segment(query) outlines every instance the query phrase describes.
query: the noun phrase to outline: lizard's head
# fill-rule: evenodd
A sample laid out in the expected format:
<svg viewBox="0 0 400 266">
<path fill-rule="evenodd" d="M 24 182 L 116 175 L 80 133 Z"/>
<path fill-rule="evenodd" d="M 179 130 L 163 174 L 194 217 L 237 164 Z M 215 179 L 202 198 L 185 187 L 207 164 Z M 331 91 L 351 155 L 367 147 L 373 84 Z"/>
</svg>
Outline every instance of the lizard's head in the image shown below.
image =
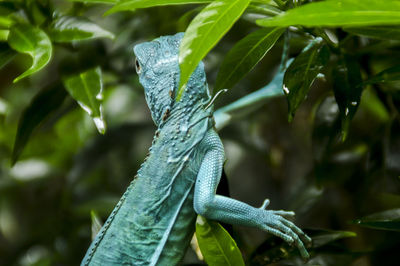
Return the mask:
<svg viewBox="0 0 400 266">
<path fill-rule="evenodd" d="M 208 101 L 210 97 L 206 83 L 206 78 L 204 70 L 204 66 L 201 61 L 192 75 L 187 85 L 185 93 L 179 102 L 174 101 L 176 96 L 179 83 L 180 71 L 178 60 L 180 42 L 184 34 L 181 32 L 171 36 L 163 36 L 152 41 L 139 44 L 134 47 L 134 53 L 136 57 L 135 64 L 139 79 L 144 88 L 146 100 L 151 112 L 152 117 L 157 126 L 173 111 L 177 111 L 181 110 L 187 114 L 196 104 L 203 104 Z"/>
</svg>

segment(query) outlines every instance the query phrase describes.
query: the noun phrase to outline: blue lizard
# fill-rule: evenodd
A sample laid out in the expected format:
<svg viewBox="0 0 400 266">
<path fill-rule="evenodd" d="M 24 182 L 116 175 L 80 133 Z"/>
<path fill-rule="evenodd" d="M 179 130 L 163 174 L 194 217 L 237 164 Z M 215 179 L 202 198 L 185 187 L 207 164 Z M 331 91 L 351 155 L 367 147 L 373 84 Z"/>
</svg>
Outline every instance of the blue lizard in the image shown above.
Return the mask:
<svg viewBox="0 0 400 266">
<path fill-rule="evenodd" d="M 269 202 L 267 199 L 259 209 L 236 200 L 215 194 L 225 158 L 223 145 L 213 126 L 213 110 L 212 101 L 208 88 L 203 63 L 199 64 L 189 80 L 184 95 L 180 101 L 175 100 L 180 74 L 178 59 L 179 44 L 184 33 L 179 33 L 173 36 L 167 36 L 134 46 L 136 68 L 140 82 L 144 88 L 146 100 L 157 128 L 149 153 L 134 179 L 112 212 L 86 253 L 81 265 L 177 265 L 184 255 L 194 231 L 196 213 L 208 218 L 231 224 L 256 227 L 282 238 L 289 243 L 297 246 L 304 259 L 309 257 L 303 243 L 312 240 L 285 217 L 293 216 L 294 212 L 265 210 Z"/>
</svg>

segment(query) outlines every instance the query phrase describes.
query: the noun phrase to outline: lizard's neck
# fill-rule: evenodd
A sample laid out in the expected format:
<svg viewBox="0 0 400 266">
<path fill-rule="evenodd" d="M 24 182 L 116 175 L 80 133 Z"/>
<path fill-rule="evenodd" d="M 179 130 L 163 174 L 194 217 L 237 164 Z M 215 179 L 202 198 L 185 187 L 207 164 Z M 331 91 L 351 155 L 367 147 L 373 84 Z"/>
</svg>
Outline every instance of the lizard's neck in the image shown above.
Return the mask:
<svg viewBox="0 0 400 266">
<path fill-rule="evenodd" d="M 187 88 L 181 100 L 177 102 L 174 98 L 170 105 L 164 106 L 160 121 L 158 124 L 158 128 L 155 134 L 152 145 L 150 149 L 150 155 L 156 149 L 162 148 L 167 150 L 168 157 L 167 160 L 172 163 L 187 159 L 189 155 L 189 151 L 200 142 L 207 130 L 211 127 L 213 122 L 212 117 L 213 106 L 208 106 L 210 99 L 207 87 L 199 88 L 195 89 L 193 88 Z"/>
</svg>

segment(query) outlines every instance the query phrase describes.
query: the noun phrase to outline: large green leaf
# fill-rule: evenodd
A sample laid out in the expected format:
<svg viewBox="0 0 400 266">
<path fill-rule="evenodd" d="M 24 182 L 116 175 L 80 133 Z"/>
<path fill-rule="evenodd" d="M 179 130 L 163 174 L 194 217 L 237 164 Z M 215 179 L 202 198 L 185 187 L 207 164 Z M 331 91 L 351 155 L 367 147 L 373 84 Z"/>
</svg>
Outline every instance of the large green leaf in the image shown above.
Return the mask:
<svg viewBox="0 0 400 266">
<path fill-rule="evenodd" d="M 212 0 L 124 0 L 120 1 L 112 8 L 105 13 L 106 15 L 121 11 L 128 11 L 128 10 L 132 11 L 136 9 L 143 8 L 147 8 L 157 6 L 173 5 L 190 4 L 204 4 L 212 2 Z"/>
<path fill-rule="evenodd" d="M 336 67 L 333 71 L 334 82 L 333 87 L 336 100 L 338 104 L 341 118 L 342 122 L 342 140 L 345 140 L 347 136 L 350 122 L 357 110 L 359 105 L 362 91 L 362 87 L 361 84 L 362 80 L 359 66 L 355 59 L 347 55 L 343 55 L 340 59 Z"/>
<path fill-rule="evenodd" d="M 287 69 L 284 76 L 283 85 L 283 89 L 287 97 L 289 113 L 289 121 L 291 121 L 297 109 L 304 100 L 313 82 L 317 76 L 323 69 L 329 58 L 329 50 L 321 38 L 316 38 L 297 56 Z"/>
<path fill-rule="evenodd" d="M 18 52 L 27 54 L 32 57 L 32 63 L 31 67 L 22 74 L 15 79 L 14 78 L 14 83 L 42 69 L 50 61 L 52 53 L 52 45 L 50 40 L 46 33 L 39 28 L 26 24 L 14 25 L 16 26 L 11 27 L 10 32 L 8 38 L 8 42 L 11 47 Z"/>
<path fill-rule="evenodd" d="M 88 19 L 82 17 L 78 17 L 62 16 L 53 21 L 49 29 L 49 35 L 51 39 L 55 42 L 67 42 L 97 38 L 108 38 L 113 39 L 114 35 L 110 32 L 102 28 Z"/>
<path fill-rule="evenodd" d="M 396 25 L 400 24 L 400 1 L 396 0 L 389 0 L 385 1 L 377 0 L 327 0 L 329 1 L 313 2 L 290 10 L 274 17 L 257 20 L 257 25 L 268 27 L 285 27 L 293 25 L 314 26 L 356 26 L 379 25 Z"/>
<path fill-rule="evenodd" d="M 237 246 L 235 242 L 228 233 L 219 223 L 214 221 L 210 221 L 199 215 L 196 222 L 196 235 L 200 249 L 203 255 L 206 262 L 209 266 L 218 266 L 223 265 L 240 266 L 245 265 L 240 251 Z"/>
<path fill-rule="evenodd" d="M 361 226 L 377 229 L 397 231 L 400 232 L 400 209 L 390 209 L 392 210 L 382 211 L 384 212 L 375 213 L 357 220 L 353 222 Z"/>
<path fill-rule="evenodd" d="M 249 4 L 250 0 L 216 0 L 204 8 L 192 21 L 188 27 L 182 40 L 180 48 L 179 61 L 181 70 L 180 83 L 177 99 L 179 101 L 184 91 L 187 82 L 190 76 L 204 56 L 210 51 L 232 26 L 241 15 Z"/>
<path fill-rule="evenodd" d="M 265 55 L 273 46 L 285 29 L 279 28 L 272 29 L 268 28 L 258 30 L 250 34 L 237 43 L 229 52 L 224 59 L 216 80 L 216 91 L 225 88 L 230 88 L 234 85 L 250 71 Z"/>
<path fill-rule="evenodd" d="M 70 94 L 87 113 L 92 117 L 95 124 L 98 130 L 102 134 L 104 134 L 106 129 L 105 122 L 103 118 L 102 106 L 101 102 L 103 98 L 102 92 L 103 88 L 101 71 L 100 67 L 96 67 L 85 72 L 70 77 L 64 80 L 64 85 L 67 90 Z"/>
<path fill-rule="evenodd" d="M 28 107 L 24 111 L 18 123 L 18 127 L 13 149 L 11 161 L 12 165 L 15 164 L 27 143 L 32 133 L 40 124 L 44 120 L 55 110 L 59 108 L 63 102 L 67 94 L 60 84 L 56 84 L 56 85 L 42 90 L 32 101 Z"/>
<path fill-rule="evenodd" d="M 390 40 L 400 40 L 400 27 L 390 26 L 369 26 L 367 27 L 344 27 L 343 30 L 350 33 L 377 39 Z"/>
</svg>

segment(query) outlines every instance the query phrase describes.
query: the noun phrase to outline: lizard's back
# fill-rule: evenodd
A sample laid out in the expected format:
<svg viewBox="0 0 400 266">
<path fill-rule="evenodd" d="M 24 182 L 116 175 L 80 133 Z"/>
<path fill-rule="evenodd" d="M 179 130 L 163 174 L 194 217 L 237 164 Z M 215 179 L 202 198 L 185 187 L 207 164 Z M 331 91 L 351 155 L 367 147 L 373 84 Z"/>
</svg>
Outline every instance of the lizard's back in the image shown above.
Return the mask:
<svg viewBox="0 0 400 266">
<path fill-rule="evenodd" d="M 133 181 L 92 243 L 81 265 L 176 265 L 183 256 L 192 236 L 194 229 L 195 212 L 193 206 L 194 185 L 203 153 L 199 145 L 211 127 L 212 108 L 207 108 L 210 96 L 206 83 L 203 63 L 199 65 L 189 80 L 185 93 L 180 101 L 175 100 L 180 74 L 178 62 L 178 56 L 179 44 L 183 34 L 177 34 L 173 36 L 161 37 L 153 41 L 135 46 L 136 66 L 140 81 L 144 87 L 146 99 L 154 122 L 158 127 L 146 161 L 142 165 Z"/>
<path fill-rule="evenodd" d="M 195 213 L 193 207 L 193 189 L 200 162 L 196 158 L 201 156 L 202 151 L 196 149 L 197 145 L 185 151 L 183 156 L 175 162 L 171 154 L 171 146 L 162 144 L 169 140 L 161 133 L 153 145 L 146 161 L 138 172 L 137 176 L 128 188 L 92 244 L 82 263 L 84 265 L 156 265 L 174 265 L 174 261 L 178 262 L 184 254 L 194 230 Z M 170 135 L 170 131 L 164 134 Z"/>
</svg>

